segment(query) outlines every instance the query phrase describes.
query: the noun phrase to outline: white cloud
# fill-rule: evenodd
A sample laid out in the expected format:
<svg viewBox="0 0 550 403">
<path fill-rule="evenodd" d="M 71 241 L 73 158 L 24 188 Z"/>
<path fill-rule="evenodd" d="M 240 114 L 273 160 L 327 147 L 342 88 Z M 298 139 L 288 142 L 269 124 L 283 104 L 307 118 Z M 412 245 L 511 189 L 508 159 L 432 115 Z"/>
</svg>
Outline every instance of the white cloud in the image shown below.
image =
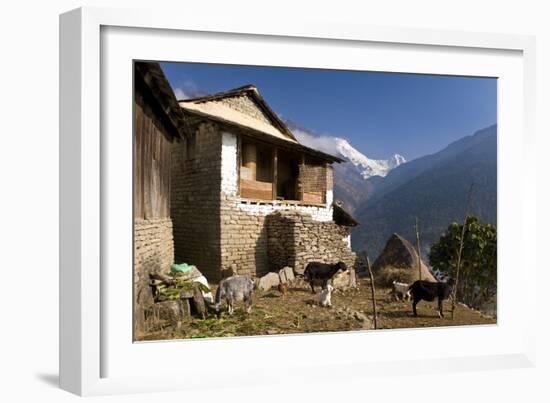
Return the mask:
<svg viewBox="0 0 550 403">
<path fill-rule="evenodd" d="M 183 100 L 191 98 L 191 97 L 187 92 L 180 88 L 175 88 L 174 90 L 174 94 L 177 100 Z"/>
<path fill-rule="evenodd" d="M 296 137 L 300 143 L 308 147 L 316 149 L 334 155 L 339 155 L 338 144 L 341 139 L 336 137 L 328 136 L 317 136 L 300 129 L 293 129 L 292 132 Z"/>
</svg>

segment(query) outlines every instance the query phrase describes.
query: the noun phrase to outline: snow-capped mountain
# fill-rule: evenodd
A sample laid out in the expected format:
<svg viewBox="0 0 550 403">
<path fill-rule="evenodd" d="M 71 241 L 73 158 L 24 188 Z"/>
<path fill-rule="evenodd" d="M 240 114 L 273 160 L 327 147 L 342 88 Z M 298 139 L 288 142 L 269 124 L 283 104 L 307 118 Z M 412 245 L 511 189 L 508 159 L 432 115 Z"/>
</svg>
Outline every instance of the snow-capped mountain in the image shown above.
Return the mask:
<svg viewBox="0 0 550 403">
<path fill-rule="evenodd" d="M 384 177 L 393 169 L 405 162 L 406 162 L 405 158 L 399 154 L 395 154 L 387 160 L 379 160 L 371 159 L 366 156 L 353 147 L 347 140 L 339 138 L 334 138 L 338 154 L 348 160 L 359 169 L 361 174 L 364 179 L 367 179 L 373 176 L 379 176 Z"/>
<path fill-rule="evenodd" d="M 354 165 L 365 180 L 373 176 L 385 177 L 390 171 L 406 161 L 404 157 L 398 154 L 395 154 L 387 160 L 379 160 L 369 158 L 351 145 L 346 139 L 330 136 L 322 136 L 314 134 L 302 128 L 297 127 L 297 125 L 290 123 L 288 126 L 299 142 L 309 147 L 323 151 L 333 155 L 339 156 L 347 160 Z"/>
</svg>

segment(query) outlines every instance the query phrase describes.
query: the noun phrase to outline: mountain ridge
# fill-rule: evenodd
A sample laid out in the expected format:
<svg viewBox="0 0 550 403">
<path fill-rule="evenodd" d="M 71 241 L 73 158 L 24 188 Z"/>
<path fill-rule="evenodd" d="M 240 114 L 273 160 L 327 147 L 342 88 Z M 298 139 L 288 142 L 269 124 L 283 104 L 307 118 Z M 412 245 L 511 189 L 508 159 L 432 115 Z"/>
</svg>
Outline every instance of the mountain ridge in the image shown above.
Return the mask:
<svg viewBox="0 0 550 403">
<path fill-rule="evenodd" d="M 405 158 L 401 155 L 396 153 L 385 160 L 371 159 L 351 145 L 349 141 L 340 137 L 317 134 L 310 130 L 306 129 L 291 121 L 285 123 L 302 144 L 344 158 L 346 162 L 334 165 L 334 197 L 343 203 L 344 208 L 352 214 L 363 201 L 368 198 L 377 182 L 392 170 L 406 162 Z"/>
<path fill-rule="evenodd" d="M 307 146 L 335 155 L 342 157 L 357 167 L 364 179 L 367 179 L 373 176 L 379 176 L 384 177 L 394 168 L 406 162 L 406 158 L 396 152 L 387 159 L 376 159 L 370 158 L 350 144 L 348 140 L 337 136 L 321 135 L 302 127 L 291 121 L 287 121 L 287 125 L 293 134 L 298 138 L 299 142 Z"/>
<path fill-rule="evenodd" d="M 384 243 L 391 234 L 397 233 L 410 240 L 415 240 L 414 228 L 415 218 L 419 219 L 421 232 L 422 256 L 426 256 L 432 242 L 436 241 L 452 221 L 462 221 L 465 212 L 470 185 L 474 183 L 469 213 L 477 216 L 485 221 L 496 225 L 497 182 L 497 126 L 493 125 L 452 143 L 441 151 L 404 164 L 394 170 L 375 187 L 374 195 L 357 207 L 355 217 L 360 223 L 352 235 L 352 245 L 355 250 L 360 250 L 366 247 L 374 257 L 381 251 Z"/>
</svg>

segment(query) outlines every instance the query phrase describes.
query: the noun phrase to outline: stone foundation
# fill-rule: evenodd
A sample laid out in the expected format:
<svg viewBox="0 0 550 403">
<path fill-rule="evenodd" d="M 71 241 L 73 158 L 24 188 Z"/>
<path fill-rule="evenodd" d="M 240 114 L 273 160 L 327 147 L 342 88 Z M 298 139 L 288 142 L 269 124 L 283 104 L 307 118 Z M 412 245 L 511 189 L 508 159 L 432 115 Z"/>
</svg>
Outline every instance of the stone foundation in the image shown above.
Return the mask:
<svg viewBox="0 0 550 403">
<path fill-rule="evenodd" d="M 151 291 L 149 285 L 149 273 L 154 272 L 168 272 L 174 261 L 174 247 L 172 233 L 172 221 L 168 218 L 161 219 L 134 219 L 134 312 L 136 331 L 143 330 L 145 318 L 144 312 L 153 302 Z"/>
</svg>

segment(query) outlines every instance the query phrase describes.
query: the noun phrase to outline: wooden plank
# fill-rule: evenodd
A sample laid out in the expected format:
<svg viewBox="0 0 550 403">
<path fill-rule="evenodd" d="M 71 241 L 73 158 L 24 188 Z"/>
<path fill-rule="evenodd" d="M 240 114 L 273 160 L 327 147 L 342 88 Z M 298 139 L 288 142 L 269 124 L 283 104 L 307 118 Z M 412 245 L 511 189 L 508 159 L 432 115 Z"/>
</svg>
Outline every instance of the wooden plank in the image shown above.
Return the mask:
<svg viewBox="0 0 550 403">
<path fill-rule="evenodd" d="M 273 186 L 271 182 L 261 182 L 250 180 L 243 180 L 243 178 L 240 182 L 241 192 L 241 197 L 246 198 L 251 198 L 265 200 L 272 200 L 272 192 Z"/>
<path fill-rule="evenodd" d="M 143 175 L 144 213 L 144 218 L 146 219 L 151 217 L 152 210 L 151 207 L 151 191 L 150 187 L 151 179 L 150 181 L 151 163 L 151 129 L 152 123 L 150 118 L 147 115 L 144 120 L 143 131 L 143 145 L 144 143 L 143 152 Z"/>
<path fill-rule="evenodd" d="M 303 192 L 302 195 L 303 196 L 302 201 L 305 203 L 309 203 L 322 204 L 323 202 L 323 193 L 321 192 Z"/>
<path fill-rule="evenodd" d="M 162 140 L 161 165 L 161 172 L 160 170 L 162 187 L 161 190 L 162 200 L 161 213 L 161 217 L 165 218 L 170 216 L 170 174 L 171 176 L 170 168 L 170 151 L 171 143 L 163 135 Z"/>
<path fill-rule="evenodd" d="M 166 206 L 165 217 L 170 217 L 171 213 L 170 214 L 171 208 L 171 160 L 172 152 L 171 154 L 172 146 L 172 142 L 165 142 L 165 155 L 164 160 L 166 164 L 165 166 L 166 190 Z"/>
<path fill-rule="evenodd" d="M 304 201 L 304 184 L 301 179 L 300 177 L 297 185 L 298 187 L 298 198 L 300 201 Z M 305 154 L 302 153 L 300 156 L 300 166 L 303 167 L 305 166 Z"/>
<path fill-rule="evenodd" d="M 163 126 L 151 118 L 152 111 L 141 105 L 136 100 L 135 117 L 134 150 L 134 216 L 148 219 L 170 217 L 170 174 L 171 145 L 170 138 L 163 133 Z"/>
<path fill-rule="evenodd" d="M 136 102 L 135 107 L 135 115 L 134 138 L 134 218 L 143 218 L 143 198 L 142 175 L 142 128 L 143 114 L 140 106 Z"/>
<path fill-rule="evenodd" d="M 160 169 L 159 164 L 158 151 L 161 135 L 156 127 L 153 122 L 152 134 L 154 132 L 152 146 L 151 174 L 152 206 L 152 216 L 155 218 L 159 218 L 160 198 L 160 185 L 159 181 L 160 177 L 159 170 Z"/>
<path fill-rule="evenodd" d="M 241 195 L 241 190 L 240 183 L 241 175 L 242 155 L 242 135 L 238 135 L 237 140 L 238 144 L 237 149 L 237 172 L 238 184 L 237 195 Z"/>
</svg>

